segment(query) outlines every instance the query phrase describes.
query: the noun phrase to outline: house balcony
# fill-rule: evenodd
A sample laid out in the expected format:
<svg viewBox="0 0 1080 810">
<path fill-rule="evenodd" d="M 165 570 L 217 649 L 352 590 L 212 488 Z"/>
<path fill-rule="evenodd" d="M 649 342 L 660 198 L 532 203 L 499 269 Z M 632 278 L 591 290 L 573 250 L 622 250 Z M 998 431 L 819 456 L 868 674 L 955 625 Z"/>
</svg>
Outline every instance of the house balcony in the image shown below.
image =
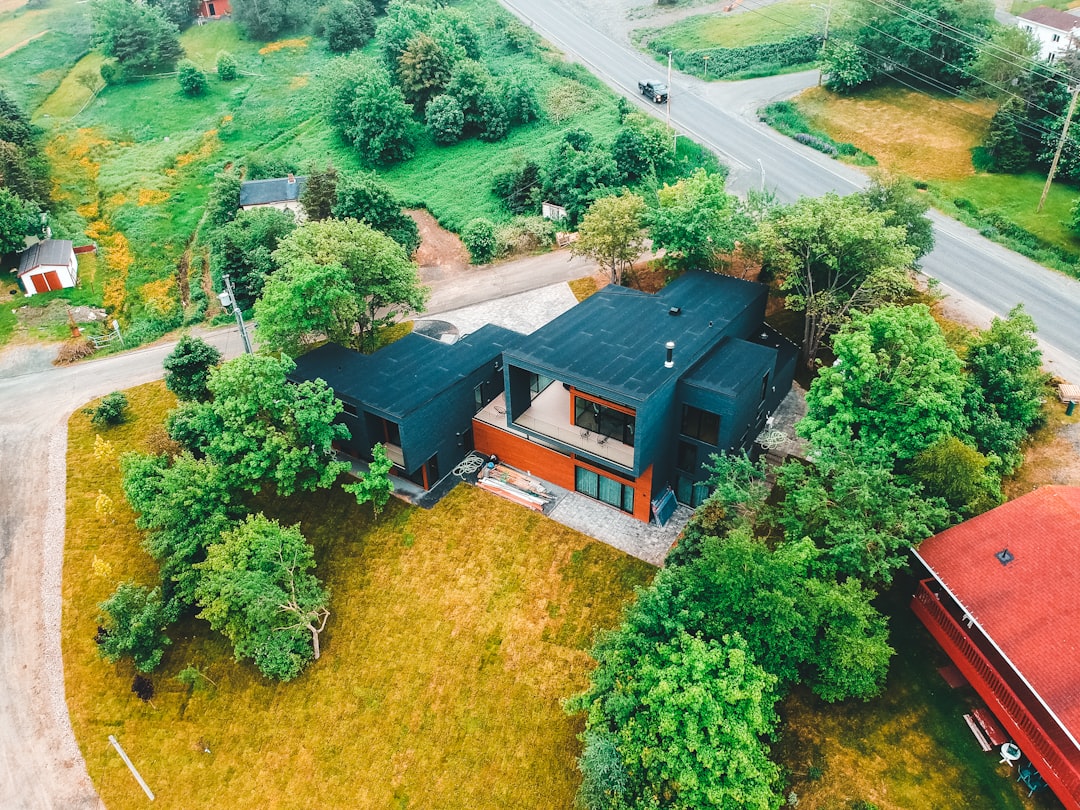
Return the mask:
<svg viewBox="0 0 1080 810">
<path fill-rule="evenodd" d="M 385 442 L 384 441 L 383 445 L 389 460 L 396 466 L 401 469 L 404 469 L 404 463 L 403 450 L 401 446 Z"/>
<path fill-rule="evenodd" d="M 474 417 L 480 421 L 502 430 L 516 433 L 560 452 L 577 452 L 630 470 L 634 469 L 634 447 L 626 444 L 615 437 L 608 437 L 572 424 L 570 416 L 571 410 L 570 392 L 556 381 L 534 397 L 529 408 L 510 425 L 507 424 L 505 395 L 498 396 Z"/>
<path fill-rule="evenodd" d="M 962 611 L 933 579 L 920 581 L 911 605 L 912 609 L 982 698 L 1065 806 L 1071 810 L 1080 810 L 1080 751 L 1051 714 L 1000 653 L 974 627 L 970 633 Z"/>
</svg>

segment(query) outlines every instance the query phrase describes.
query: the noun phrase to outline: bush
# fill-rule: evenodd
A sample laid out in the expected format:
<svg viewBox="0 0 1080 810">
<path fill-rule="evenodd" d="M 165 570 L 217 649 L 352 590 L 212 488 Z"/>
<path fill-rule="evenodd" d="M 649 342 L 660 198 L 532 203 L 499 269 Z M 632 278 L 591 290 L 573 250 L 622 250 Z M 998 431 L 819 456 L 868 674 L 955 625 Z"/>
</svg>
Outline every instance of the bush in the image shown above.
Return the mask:
<svg viewBox="0 0 1080 810">
<path fill-rule="evenodd" d="M 190 97 L 202 96 L 208 90 L 208 82 L 204 73 L 193 63 L 189 60 L 182 60 L 178 66 L 178 82 L 184 94 Z"/>
<path fill-rule="evenodd" d="M 107 85 L 113 85 L 120 84 L 126 81 L 126 75 L 124 70 L 120 63 L 115 59 L 105 59 L 101 65 L 100 72 L 101 77 Z"/>
<path fill-rule="evenodd" d="M 831 156 L 836 156 L 839 152 L 837 147 L 816 136 L 805 133 L 797 133 L 793 138 L 798 142 L 808 146 L 818 151 Z"/>
<path fill-rule="evenodd" d="M 453 144 L 460 140 L 464 126 L 464 115 L 460 103 L 453 97 L 445 94 L 436 96 L 428 102 L 425 112 L 425 124 L 435 143 L 445 145 Z"/>
<path fill-rule="evenodd" d="M 220 51 L 217 56 L 216 67 L 218 78 L 223 81 L 231 81 L 237 78 L 238 72 L 238 64 L 236 58 L 230 53 L 226 51 Z"/>
<path fill-rule="evenodd" d="M 510 212 L 516 214 L 523 214 L 536 211 L 539 207 L 540 166 L 534 161 L 528 160 L 523 163 L 496 174 L 492 181 L 491 192 L 502 201 Z"/>
<path fill-rule="evenodd" d="M 126 416 L 125 412 L 128 405 L 128 399 L 123 393 L 118 391 L 106 395 L 92 412 L 91 420 L 93 424 L 101 426 L 109 426 L 124 423 Z"/>
<path fill-rule="evenodd" d="M 514 217 L 511 222 L 498 227 L 496 231 L 496 256 L 503 257 L 516 254 L 526 254 L 549 248 L 555 243 L 556 227 L 552 221 L 539 216 L 525 217 Z"/>
<path fill-rule="evenodd" d="M 752 72 L 761 74 L 796 65 L 811 63 L 817 61 L 820 49 L 820 39 L 815 33 L 790 37 L 782 41 L 759 44 L 736 48 L 718 48 L 687 51 L 676 48 L 661 38 L 649 42 L 649 49 L 654 53 L 666 58 L 671 52 L 673 64 L 680 70 L 700 76 L 704 73 L 707 55 L 709 76 L 719 78 Z"/>
<path fill-rule="evenodd" d="M 461 234 L 462 240 L 469 252 L 472 264 L 485 264 L 495 258 L 497 245 L 495 226 L 489 219 L 477 218 L 468 223 Z"/>
</svg>

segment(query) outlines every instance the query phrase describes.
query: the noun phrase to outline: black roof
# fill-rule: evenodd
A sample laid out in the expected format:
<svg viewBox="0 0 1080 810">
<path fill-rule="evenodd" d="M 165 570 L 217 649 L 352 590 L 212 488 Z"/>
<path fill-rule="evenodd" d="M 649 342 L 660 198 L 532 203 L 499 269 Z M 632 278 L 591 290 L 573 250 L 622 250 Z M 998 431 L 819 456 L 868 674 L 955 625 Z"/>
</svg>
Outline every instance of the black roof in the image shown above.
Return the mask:
<svg viewBox="0 0 1080 810">
<path fill-rule="evenodd" d="M 322 378 L 337 395 L 360 404 L 365 408 L 397 421 L 428 402 L 447 389 L 449 385 L 499 358 L 502 352 L 525 338 L 522 334 L 490 323 L 453 344 L 444 343 L 416 333 L 411 333 L 371 355 L 365 355 L 336 344 L 327 344 L 296 359 L 297 368 L 288 376 L 295 380 Z"/>
<path fill-rule="evenodd" d="M 249 181 L 241 183 L 240 206 L 255 205 L 264 205 L 282 202 L 294 202 L 298 200 L 306 180 L 306 176 L 298 176 L 291 183 L 288 177 Z"/>
<path fill-rule="evenodd" d="M 622 401 L 644 401 L 669 380 L 682 376 L 726 336 L 732 323 L 766 291 L 761 285 L 727 276 L 690 271 L 655 295 L 612 285 L 606 287 L 529 336 L 528 340 L 507 352 L 507 360 L 599 394 L 614 394 Z M 674 368 L 665 368 L 665 343 L 674 341 Z M 748 335 L 734 334 L 729 336 L 743 338 Z"/>
<path fill-rule="evenodd" d="M 740 339 L 735 338 L 725 340 L 704 357 L 681 381 L 686 384 L 735 398 L 745 387 L 760 385 L 760 377 L 755 377 L 753 373 L 765 365 L 771 370 L 776 363 L 777 349 Z"/>
<path fill-rule="evenodd" d="M 21 254 L 19 267 L 17 273 L 20 276 L 42 265 L 68 265 L 73 247 L 72 241 L 47 239 L 39 242 L 24 250 Z"/>
</svg>

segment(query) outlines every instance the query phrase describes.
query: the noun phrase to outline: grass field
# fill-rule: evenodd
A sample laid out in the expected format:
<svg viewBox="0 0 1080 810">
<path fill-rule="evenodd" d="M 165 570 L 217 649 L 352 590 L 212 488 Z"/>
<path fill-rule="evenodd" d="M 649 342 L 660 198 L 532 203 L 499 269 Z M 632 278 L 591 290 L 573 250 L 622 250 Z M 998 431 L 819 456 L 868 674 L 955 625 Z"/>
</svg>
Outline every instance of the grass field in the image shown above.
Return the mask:
<svg viewBox="0 0 1080 810">
<path fill-rule="evenodd" d="M 76 0 L 46 0 L 31 8 L 23 3 L 6 3 L 0 8 L 0 58 L 0 85 L 28 111 L 34 111 L 60 83 L 73 65 L 90 49 L 89 6 Z"/>
<path fill-rule="evenodd" d="M 1036 807 L 1061 807 L 1046 790 L 1034 802 L 1022 799 L 1013 774 L 1005 765 L 999 766 L 997 752 L 983 753 L 961 716 L 983 704 L 970 686 L 951 690 L 936 670 L 949 661 L 908 607 L 914 586 L 912 579 L 902 577 L 885 597 L 883 608 L 890 618 L 892 644 L 896 649 L 884 695 L 868 703 L 824 704 L 805 691 L 798 691 L 781 706 L 786 732 L 779 750 L 782 761 L 792 772 L 800 810 L 822 810 L 857 807 L 856 801 L 870 802 L 880 810 L 931 808 L 938 810 L 963 810 L 974 807 L 1013 810 Z"/>
<path fill-rule="evenodd" d="M 158 675 L 153 703 L 143 703 L 129 691 L 133 670 L 98 660 L 94 642 L 96 606 L 123 579 L 151 582 L 154 573 L 118 487 L 116 454 L 144 447 L 172 399 L 160 383 L 131 390 L 131 422 L 102 432 L 112 451 L 94 455 L 95 430 L 82 412 L 71 417 L 69 437 L 68 532 L 64 569 L 63 645 L 69 710 L 90 775 L 109 810 L 146 807 L 146 799 L 105 739 L 114 733 L 157 795 L 155 806 L 171 808 L 568 808 L 577 785 L 578 723 L 561 712 L 560 699 L 583 687 L 595 631 L 614 625 L 634 586 L 648 582 L 651 567 L 506 501 L 462 485 L 430 512 L 392 502 L 377 523 L 348 496 L 324 493 L 278 505 L 277 517 L 300 524 L 317 549 L 318 573 L 333 591 L 322 659 L 292 684 L 271 685 L 247 665 L 234 664 L 225 642 L 196 619 L 182 625 Z M 190 663 L 211 679 L 193 692 L 173 678 Z M 101 493 L 111 499 L 113 510 L 97 508 Z"/>
<path fill-rule="evenodd" d="M 810 0 L 780 0 L 759 11 L 750 10 L 749 5 L 732 13 L 703 14 L 687 18 L 662 29 L 644 29 L 634 32 L 635 41 L 649 39 L 661 32 L 665 41 L 682 50 L 690 51 L 717 48 L 733 48 L 782 40 L 796 35 L 821 33 L 824 29 L 824 12 L 814 6 L 823 5 Z M 845 15 L 843 3 L 835 2 L 830 25 L 836 25 Z"/>
</svg>

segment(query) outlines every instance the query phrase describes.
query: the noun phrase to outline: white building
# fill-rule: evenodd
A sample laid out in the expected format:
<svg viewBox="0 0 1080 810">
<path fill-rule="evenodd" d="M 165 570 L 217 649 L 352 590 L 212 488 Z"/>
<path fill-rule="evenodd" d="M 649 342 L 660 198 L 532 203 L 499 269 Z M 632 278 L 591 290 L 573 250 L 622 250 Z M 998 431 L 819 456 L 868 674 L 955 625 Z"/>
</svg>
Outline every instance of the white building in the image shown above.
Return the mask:
<svg viewBox="0 0 1080 810">
<path fill-rule="evenodd" d="M 1080 18 L 1072 14 L 1047 7 L 1038 7 L 1018 16 L 1017 24 L 1035 37 L 1040 47 L 1040 59 L 1051 63 L 1066 51 L 1076 47 L 1080 33 L 1075 30 L 1080 27 Z"/>
<path fill-rule="evenodd" d="M 77 258 L 71 241 L 46 239 L 28 248 L 21 255 L 17 276 L 21 282 L 27 296 L 63 288 L 73 287 L 77 284 L 78 270 Z"/>
</svg>

